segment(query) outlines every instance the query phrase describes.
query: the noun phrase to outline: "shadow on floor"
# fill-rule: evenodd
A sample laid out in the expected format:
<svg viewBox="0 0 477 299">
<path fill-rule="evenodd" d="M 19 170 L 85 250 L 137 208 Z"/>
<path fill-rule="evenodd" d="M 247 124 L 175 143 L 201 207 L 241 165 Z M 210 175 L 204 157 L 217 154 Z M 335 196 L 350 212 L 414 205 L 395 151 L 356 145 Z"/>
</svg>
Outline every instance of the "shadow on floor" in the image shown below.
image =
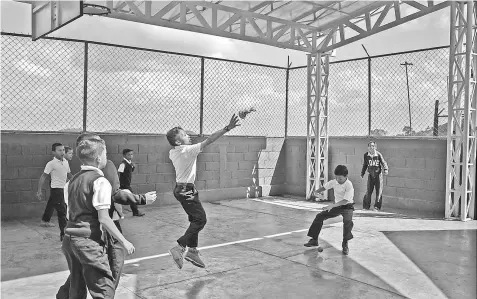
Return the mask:
<svg viewBox="0 0 477 299">
<path fill-rule="evenodd" d="M 476 264 L 477 230 L 473 229 L 467 230 L 443 230 L 421 231 L 397 231 L 383 232 L 384 235 L 412 261 L 415 265 L 419 267 L 448 298 L 465 299 L 477 299 L 476 282 L 477 271 Z"/>
</svg>

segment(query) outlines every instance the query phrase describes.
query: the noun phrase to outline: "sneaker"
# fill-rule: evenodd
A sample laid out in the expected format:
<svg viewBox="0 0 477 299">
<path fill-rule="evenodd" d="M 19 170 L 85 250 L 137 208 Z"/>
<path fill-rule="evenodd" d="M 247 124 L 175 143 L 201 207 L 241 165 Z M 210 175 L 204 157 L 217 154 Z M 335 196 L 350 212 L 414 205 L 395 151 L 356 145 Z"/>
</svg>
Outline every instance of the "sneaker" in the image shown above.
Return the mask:
<svg viewBox="0 0 477 299">
<path fill-rule="evenodd" d="M 171 255 L 174 261 L 180 270 L 183 266 L 183 255 L 185 250 L 186 249 L 179 245 L 177 245 L 169 250 L 169 252 Z"/>
<path fill-rule="evenodd" d="M 343 241 L 342 244 L 342 251 L 344 255 L 348 255 L 349 254 L 349 250 L 348 243 L 347 241 Z"/>
<path fill-rule="evenodd" d="M 138 214 L 133 214 L 133 216 L 141 217 L 145 215 L 145 213 L 141 212 L 136 213 Z"/>
<path fill-rule="evenodd" d="M 381 211 L 377 208 L 375 207 L 374 206 L 373 211 L 377 212 Z"/>
<path fill-rule="evenodd" d="M 62 233 L 60 233 L 60 241 L 63 241 L 64 237 L 64 234 Z"/>
<path fill-rule="evenodd" d="M 51 223 L 52 222 L 41 221 L 41 222 L 40 226 L 45 227 L 55 227 L 55 224 Z"/>
<path fill-rule="evenodd" d="M 312 238 L 305 244 L 303 245 L 306 247 L 314 247 L 318 246 L 318 240 Z"/>
<path fill-rule="evenodd" d="M 190 262 L 196 266 L 201 268 L 205 268 L 205 266 L 204 262 L 200 259 L 199 254 L 200 254 L 198 250 L 194 248 L 189 248 L 185 256 L 185 260 L 189 261 Z"/>
</svg>

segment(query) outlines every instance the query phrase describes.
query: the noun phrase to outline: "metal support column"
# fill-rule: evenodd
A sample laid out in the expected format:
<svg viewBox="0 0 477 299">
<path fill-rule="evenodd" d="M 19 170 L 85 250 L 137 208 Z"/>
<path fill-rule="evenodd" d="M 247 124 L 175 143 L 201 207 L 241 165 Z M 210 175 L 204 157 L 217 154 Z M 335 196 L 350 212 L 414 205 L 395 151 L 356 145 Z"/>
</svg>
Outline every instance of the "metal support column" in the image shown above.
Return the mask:
<svg viewBox="0 0 477 299">
<path fill-rule="evenodd" d="M 476 149 L 477 127 L 476 78 L 472 75 L 477 73 L 477 49 L 476 32 L 477 22 L 475 1 L 461 1 L 457 2 L 451 1 L 450 36 L 449 78 L 448 101 L 448 125 L 447 148 L 446 185 L 445 214 L 446 219 L 456 218 L 463 221 L 475 218 L 476 174 Z"/>
<path fill-rule="evenodd" d="M 308 199 L 312 196 L 314 191 L 321 187 L 328 179 L 328 86 L 329 64 L 329 54 L 318 53 L 308 55 L 307 71 L 307 167 L 306 198 Z M 327 199 L 327 193 L 324 198 Z"/>
</svg>

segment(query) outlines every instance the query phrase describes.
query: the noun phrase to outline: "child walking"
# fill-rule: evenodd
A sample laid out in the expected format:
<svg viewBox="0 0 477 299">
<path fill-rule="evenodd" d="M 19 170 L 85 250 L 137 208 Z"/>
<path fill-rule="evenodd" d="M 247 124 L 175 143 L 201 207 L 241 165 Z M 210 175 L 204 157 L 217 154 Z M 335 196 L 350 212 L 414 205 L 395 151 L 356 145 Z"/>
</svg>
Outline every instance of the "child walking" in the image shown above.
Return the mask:
<svg viewBox="0 0 477 299">
<path fill-rule="evenodd" d="M 112 186 L 104 176 L 102 170 L 106 165 L 107 161 L 105 144 L 103 140 L 90 139 L 81 141 L 77 148 L 77 154 L 82 163 L 81 170 L 66 184 L 64 197 L 68 204 L 68 222 L 63 240 L 62 249 L 67 261 L 70 272 L 69 283 L 69 298 L 76 298 L 80 294 L 85 294 L 86 286 L 93 298 L 114 298 L 115 290 L 115 280 L 109 264 L 102 228 L 106 229 L 111 235 L 123 245 L 129 255 L 135 251 L 134 245 L 127 241 L 110 218 L 109 211 L 111 204 L 111 198 Z"/>
<path fill-rule="evenodd" d="M 196 176 L 196 167 L 197 157 L 204 148 L 212 143 L 232 129 L 238 126 L 238 118 L 234 113 L 228 125 L 222 129 L 214 133 L 201 143 L 192 144 L 189 135 L 180 127 L 176 127 L 168 131 L 166 136 L 169 143 L 173 147 L 170 151 L 169 156 L 174 166 L 176 174 L 176 185 L 174 191 L 174 196 L 181 204 L 188 217 L 190 224 L 184 235 L 177 240 L 178 245 L 168 250 L 179 269 L 182 269 L 184 258 L 195 266 L 204 268 L 206 264 L 199 258 L 198 243 L 198 234 L 204 227 L 207 221 L 206 214 L 199 199 L 199 194 L 194 184 Z M 183 255 L 187 246 L 189 248 L 185 256 Z"/>
<path fill-rule="evenodd" d="M 349 252 L 348 241 L 353 238 L 352 230 L 353 226 L 353 222 L 352 220 L 354 208 L 354 190 L 353 185 L 348 178 L 348 170 L 346 166 L 342 165 L 338 165 L 334 170 L 335 179 L 325 183 L 323 187 L 319 188 L 316 192 L 321 193 L 326 190 L 330 189 L 334 189 L 335 203 L 325 207 L 323 212 L 318 213 L 310 227 L 307 235 L 312 238 L 303 246 L 310 247 L 318 247 L 318 237 L 321 231 L 323 225 L 323 221 L 327 219 L 336 217 L 340 215 L 343 217 L 343 235 L 342 250 L 343 254 L 348 255 Z"/>
<path fill-rule="evenodd" d="M 135 165 L 132 161 L 134 154 L 133 150 L 129 149 L 124 149 L 122 153 L 123 155 L 123 159 L 118 168 L 119 177 L 120 183 L 120 189 L 132 191 L 131 184 L 132 178 L 132 174 L 135 169 Z M 133 213 L 133 216 L 143 216 L 146 214 L 139 211 L 137 205 L 131 202 L 130 207 Z M 122 207 L 118 212 L 122 214 Z"/>
<path fill-rule="evenodd" d="M 374 206 L 374 210 L 377 211 L 381 210 L 382 206 L 383 180 L 383 172 L 386 176 L 388 173 L 388 167 L 387 163 L 383 157 L 381 153 L 376 150 L 377 146 L 376 141 L 372 141 L 368 143 L 368 151 L 364 155 L 364 160 L 361 173 L 361 177 L 363 178 L 365 174 L 366 170 L 368 171 L 367 190 L 363 200 L 363 209 L 368 210 L 370 209 L 371 202 L 371 198 L 374 187 L 376 190 L 376 198 Z"/>
<path fill-rule="evenodd" d="M 65 151 L 64 146 L 60 143 L 54 143 L 52 146 L 53 159 L 47 163 L 38 183 L 38 190 L 36 195 L 39 200 L 42 200 L 42 187 L 49 176 L 50 178 L 50 194 L 41 222 L 42 226 L 50 227 L 55 226 L 50 221 L 55 209 L 58 217 L 58 223 L 60 231 L 60 240 L 62 240 L 64 235 L 64 231 L 66 224 L 66 208 L 64 201 L 63 191 L 67 180 L 71 177 L 70 169 L 68 161 L 64 159 Z"/>
</svg>

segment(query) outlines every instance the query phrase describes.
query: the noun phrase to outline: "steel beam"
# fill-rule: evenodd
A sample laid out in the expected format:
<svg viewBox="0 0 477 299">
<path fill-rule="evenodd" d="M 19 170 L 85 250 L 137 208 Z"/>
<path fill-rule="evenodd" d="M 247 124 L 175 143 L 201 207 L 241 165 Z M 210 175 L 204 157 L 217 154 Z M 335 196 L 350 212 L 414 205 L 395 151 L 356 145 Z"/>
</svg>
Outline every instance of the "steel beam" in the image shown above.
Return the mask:
<svg viewBox="0 0 477 299">
<path fill-rule="evenodd" d="M 463 221 L 475 219 L 476 175 L 477 106 L 476 101 L 477 96 L 476 89 L 477 59 L 477 44 L 476 40 L 477 30 L 476 3 L 472 1 L 451 2 L 449 67 L 448 112 L 447 160 L 446 173 L 445 216 L 448 219 L 459 219 Z"/>
<path fill-rule="evenodd" d="M 308 55 L 307 72 L 307 158 L 307 167 L 306 198 L 309 199 L 314 193 L 314 191 L 321 187 L 328 179 L 328 86 L 329 64 L 329 55 L 318 53 Z M 325 199 L 327 198 L 327 194 L 325 194 Z"/>
<path fill-rule="evenodd" d="M 333 43 L 323 43 L 324 39 L 320 41 L 315 51 L 324 53 L 383 31 L 397 26 L 434 12 L 440 10 L 449 6 L 451 1 L 446 1 L 436 4 L 431 1 L 427 1 L 427 6 L 413 1 L 406 1 L 401 4 L 397 1 L 391 2 L 381 2 L 368 8 L 374 10 L 379 8 L 381 10 L 373 15 L 369 13 L 370 11 L 363 10 L 361 15 L 354 15 L 350 17 L 337 20 L 316 28 L 321 32 L 328 30 L 339 32 L 340 39 Z M 401 5 L 409 5 L 418 11 L 403 17 L 401 14 Z M 345 27 L 359 34 L 350 37 L 345 34 Z M 382 23 L 386 16 L 395 18 L 395 20 L 382 25 Z M 388 14 L 391 7 L 394 7 L 395 14 Z"/>
</svg>

